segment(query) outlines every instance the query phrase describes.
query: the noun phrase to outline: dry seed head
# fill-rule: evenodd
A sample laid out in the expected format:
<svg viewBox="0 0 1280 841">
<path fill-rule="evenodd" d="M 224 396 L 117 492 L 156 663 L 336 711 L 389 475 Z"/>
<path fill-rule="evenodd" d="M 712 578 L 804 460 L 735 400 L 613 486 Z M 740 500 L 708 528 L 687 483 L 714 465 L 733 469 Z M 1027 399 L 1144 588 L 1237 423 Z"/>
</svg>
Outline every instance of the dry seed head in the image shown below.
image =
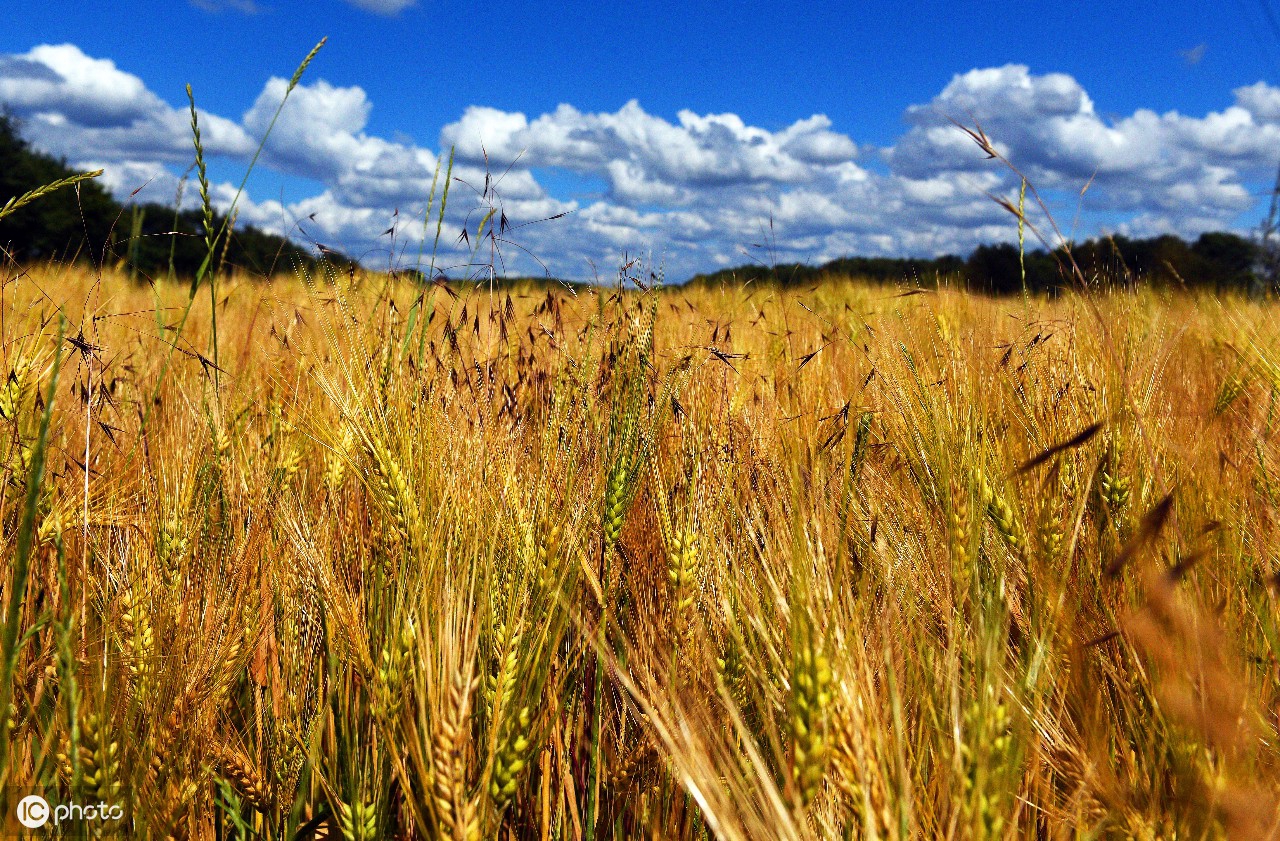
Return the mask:
<svg viewBox="0 0 1280 841">
<path fill-rule="evenodd" d="M 304 698 L 292 689 L 285 691 L 280 718 L 273 721 L 274 735 L 272 746 L 274 761 L 269 769 L 275 783 L 272 790 L 284 798 L 291 798 L 299 776 L 310 748 L 313 718 L 310 711 L 304 705 Z"/>
<path fill-rule="evenodd" d="M 210 693 L 210 698 L 214 706 L 219 706 L 235 688 L 242 665 L 240 655 L 244 647 L 244 631 L 234 634 L 227 644 L 225 651 L 221 655 L 214 683 Z"/>
<path fill-rule="evenodd" d="M 291 443 L 285 447 L 278 468 L 286 479 L 295 475 L 299 471 L 302 460 L 302 455 L 301 451 L 296 444 Z"/>
<path fill-rule="evenodd" d="M 242 798 L 260 812 L 269 812 L 273 803 L 270 783 L 249 758 L 237 750 L 225 746 L 215 749 L 214 758 L 220 773 Z"/>
<path fill-rule="evenodd" d="M 1052 487 L 1045 491 L 1056 491 L 1043 500 L 1037 525 L 1037 538 L 1040 551 L 1045 560 L 1052 561 L 1057 559 L 1063 551 L 1065 536 L 1064 531 L 1070 508 L 1070 498 L 1064 473 L 1059 472 Z"/>
<path fill-rule="evenodd" d="M 691 531 L 682 531 L 671 540 L 668 553 L 668 577 L 676 593 L 685 600 L 677 604 L 678 610 L 683 611 L 693 604 L 690 591 L 696 583 L 695 576 L 697 569 L 698 547 L 698 535 Z"/>
<path fill-rule="evenodd" d="M 149 817 L 152 824 L 152 837 L 173 841 L 187 838 L 189 834 L 186 821 L 189 810 L 199 789 L 197 782 L 189 779 L 174 781 L 166 785 L 164 791 L 157 796 Z"/>
<path fill-rule="evenodd" d="M 1053 560 L 1058 558 L 1062 553 L 1064 542 L 1064 535 L 1061 518 L 1055 515 L 1047 505 L 1045 511 L 1042 515 L 1038 535 L 1038 540 L 1041 552 L 1046 560 Z"/>
<path fill-rule="evenodd" d="M 629 752 L 626 757 L 616 764 L 612 772 L 607 779 L 608 786 L 612 789 L 620 788 L 633 778 L 640 768 L 642 761 L 648 757 L 653 751 L 652 741 L 646 739 Z"/>
<path fill-rule="evenodd" d="M 468 681 L 460 672 L 455 677 L 446 702 L 446 707 L 436 719 L 432 750 L 433 793 L 437 816 L 444 836 L 455 841 L 473 841 L 480 837 L 478 812 L 475 803 L 466 796 L 466 760 L 465 741 L 468 737 L 468 722 L 471 700 L 476 684 L 475 680 Z"/>
<path fill-rule="evenodd" d="M 221 459 L 229 457 L 232 445 L 232 439 L 228 431 L 220 428 L 216 431 L 214 439 L 215 451 L 218 458 Z"/>
<path fill-rule="evenodd" d="M 1106 504 L 1113 518 L 1118 520 L 1126 509 L 1131 497 L 1131 479 L 1122 473 L 1123 452 L 1117 438 L 1112 437 L 1098 469 L 1098 479 L 1099 493 Z"/>
<path fill-rule="evenodd" d="M 14 427 L 5 424 L 6 435 L 0 436 L 0 467 L 9 467 L 16 475 L 24 475 L 28 472 L 31 461 L 34 432 L 30 425 L 36 420 L 35 401 L 41 373 L 36 370 L 39 365 L 36 357 L 24 351 L 19 351 L 9 374 L 0 385 L 0 420 L 14 422 Z"/>
<path fill-rule="evenodd" d="M 157 531 L 155 546 L 156 558 L 162 568 L 171 577 L 175 574 L 180 562 L 186 555 L 189 542 L 180 514 L 175 510 L 169 512 L 161 522 Z"/>
<path fill-rule="evenodd" d="M 558 524 L 554 524 L 546 530 L 537 550 L 537 559 L 538 583 L 543 591 L 549 591 L 555 588 L 556 580 L 558 555 L 562 533 L 562 527 Z"/>
<path fill-rule="evenodd" d="M 62 538 L 64 531 L 64 519 L 62 513 L 56 508 L 52 508 L 41 520 L 37 532 L 37 540 L 40 545 L 47 545 L 53 543 Z"/>
<path fill-rule="evenodd" d="M 387 719 L 393 718 L 403 706 L 405 693 L 404 689 L 406 678 L 412 666 L 410 655 L 416 636 L 412 623 L 406 625 L 399 637 L 388 646 L 384 647 L 380 655 L 376 675 L 373 711 L 376 717 Z"/>
<path fill-rule="evenodd" d="M 57 751 L 55 755 L 57 770 L 63 783 L 69 783 L 75 774 L 71 757 L 69 733 L 64 729 L 59 735 L 59 742 Z"/>
<path fill-rule="evenodd" d="M 347 474 L 347 463 L 353 441 L 353 434 L 349 425 L 344 424 L 337 445 L 330 449 L 326 450 L 323 482 L 326 488 L 335 491 L 340 488 Z"/>
<path fill-rule="evenodd" d="M 154 635 L 148 613 L 144 605 L 134 599 L 127 587 L 121 593 L 121 598 L 124 609 L 121 618 L 124 628 L 123 650 L 125 663 L 132 682 L 134 697 L 141 702 L 149 695 L 154 647 Z"/>
<path fill-rule="evenodd" d="M 668 549 L 668 576 L 672 590 L 674 620 L 677 634 L 682 636 L 686 634 L 689 628 L 689 621 L 696 595 L 696 575 L 698 567 L 698 537 L 695 532 L 689 530 L 679 532 L 671 539 Z"/>
<path fill-rule="evenodd" d="M 945 345 L 951 345 L 954 332 L 950 321 L 943 312 L 939 311 L 935 314 L 939 336 L 943 341 Z"/>
<path fill-rule="evenodd" d="M 505 625 L 500 624 L 495 627 L 495 648 L 496 654 L 494 670 L 488 677 L 485 689 L 486 701 L 492 714 L 497 715 L 508 708 L 515 691 L 518 677 L 520 646 L 522 636 L 520 624 L 517 620 L 515 628 L 509 631 Z"/>
<path fill-rule="evenodd" d="M 957 583 L 963 584 L 966 591 L 968 583 L 972 580 L 973 568 L 971 548 L 972 527 L 971 504 L 969 489 L 954 475 L 950 482 L 950 495 L 951 507 L 948 517 L 949 540 Z"/>
<path fill-rule="evenodd" d="M 1222 414 L 1243 394 L 1247 387 L 1246 379 L 1238 373 L 1233 373 L 1224 380 L 1215 401 L 1212 411 L 1214 415 Z"/>
<path fill-rule="evenodd" d="M 88 792 L 103 801 L 113 802 L 121 789 L 120 772 L 120 743 L 112 738 L 108 723 L 104 718 L 96 713 L 86 714 L 81 722 L 80 761 L 83 782 Z"/>
<path fill-rule="evenodd" d="M 20 359 L 15 365 L 9 376 L 0 387 L 0 417 L 6 420 L 16 419 L 21 407 L 27 402 L 26 398 L 32 390 L 27 362 Z"/>
<path fill-rule="evenodd" d="M 0 419 L 12 421 L 27 418 L 33 413 L 36 396 L 44 362 L 42 355 L 19 350 L 8 375 L 0 385 Z"/>
<path fill-rule="evenodd" d="M 980 498 L 996 531 L 1015 554 L 1020 554 L 1024 548 L 1025 544 L 1019 524 L 1009 503 L 999 495 L 988 479 L 985 473 L 979 471 L 978 478 Z"/>
<path fill-rule="evenodd" d="M 724 684 L 738 710 L 745 711 L 749 700 L 747 674 L 741 651 L 733 634 L 729 634 L 722 656 L 716 659 L 717 669 Z"/>
<path fill-rule="evenodd" d="M 964 812 L 978 838 L 1000 838 L 1005 825 L 1004 808 L 1006 799 L 998 783 L 993 784 L 990 773 L 1002 770 L 1012 757 L 1013 742 L 1012 723 L 1005 701 L 997 697 L 994 687 L 989 684 L 985 688 L 982 697 L 972 702 L 964 711 L 964 729 L 966 736 L 960 748 L 965 767 L 964 787 L 965 791 Z"/>
<path fill-rule="evenodd" d="M 382 442 L 376 440 L 370 446 L 374 470 L 373 490 L 383 508 L 390 517 L 395 535 L 406 544 L 416 532 L 419 515 L 416 501 L 406 478 L 397 461 Z"/>
<path fill-rule="evenodd" d="M 495 570 L 495 579 L 490 606 L 492 629 L 492 667 L 484 676 L 482 692 L 485 703 L 491 715 L 496 715 L 505 708 L 515 687 L 522 630 L 522 624 L 518 611 L 512 609 L 512 577 L 517 574 L 517 564 L 509 563 Z M 535 533 L 533 527 L 526 527 L 516 555 L 522 567 L 533 562 L 537 556 Z"/>
<path fill-rule="evenodd" d="M 174 762 L 174 747 L 178 738 L 192 723 L 192 719 L 198 700 L 202 694 L 202 684 L 198 681 L 192 681 L 174 701 L 170 711 L 156 731 L 151 740 L 153 751 L 147 773 L 149 782 L 154 786 L 169 772 L 173 770 Z"/>
<path fill-rule="evenodd" d="M 792 670 L 792 701 L 791 724 L 793 754 L 792 777 L 796 785 L 801 805 L 808 806 L 816 796 L 824 779 L 828 752 L 827 729 L 831 696 L 832 671 L 826 657 L 806 645 L 796 655 Z"/>
<path fill-rule="evenodd" d="M 893 823 L 878 764 L 871 756 L 872 750 L 868 743 L 867 722 L 863 698 L 857 695 L 832 716 L 832 765 L 835 772 L 832 780 L 844 796 L 843 805 L 849 810 L 852 825 L 872 825 L 873 832 L 881 833 Z"/>
<path fill-rule="evenodd" d="M 3 466 L 8 468 L 15 474 L 25 476 L 29 471 L 34 450 L 31 440 L 26 437 L 19 437 L 13 451 L 10 451 L 6 458 Z M 16 464 L 12 461 L 16 455 Z"/>
</svg>

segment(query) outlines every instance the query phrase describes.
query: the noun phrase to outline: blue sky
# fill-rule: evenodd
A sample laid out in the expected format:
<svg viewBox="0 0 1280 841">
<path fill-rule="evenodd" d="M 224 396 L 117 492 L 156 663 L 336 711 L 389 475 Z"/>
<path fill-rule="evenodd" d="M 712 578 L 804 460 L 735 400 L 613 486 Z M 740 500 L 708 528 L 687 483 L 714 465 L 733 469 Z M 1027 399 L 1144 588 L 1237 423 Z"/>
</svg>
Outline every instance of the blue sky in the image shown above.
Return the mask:
<svg viewBox="0 0 1280 841">
<path fill-rule="evenodd" d="M 30 140 L 76 163 L 106 166 L 108 183 L 121 195 L 147 182 L 144 197 L 169 201 L 189 158 L 179 135 L 184 83 L 191 83 L 202 111 L 219 200 L 228 200 L 274 101 L 271 78 L 285 77 L 321 35 L 330 41 L 296 91 L 241 210 L 241 218 L 298 235 L 295 221 L 315 213 L 305 233 L 380 263 L 405 261 L 380 234 L 397 221 L 399 245 L 409 244 L 437 156 L 457 144 L 460 177 L 482 182 L 482 147 L 497 171 L 517 162 L 498 192 L 513 223 L 569 211 L 565 218 L 524 228 L 513 238 L 564 277 L 606 274 L 622 253 L 650 253 L 673 277 L 759 257 L 750 246 L 773 219 L 777 259 L 820 260 L 851 253 L 932 254 L 1011 236 L 1012 222 L 986 194 L 1007 195 L 1017 182 L 981 157 L 945 119 L 976 117 L 1044 190 L 1064 228 L 1078 218 L 1077 233 L 1184 234 L 1254 225 L 1280 150 L 1280 89 L 1270 87 L 1280 63 L 1280 38 L 1263 0 L 1224 3 L 836 3 L 799 9 L 789 4 L 530 2 L 503 7 L 413 0 L 175 0 L 133 3 L 80 1 L 72 7 L 9 2 L 0 36 L 0 100 L 21 117 Z M 454 234 L 476 202 L 462 190 L 448 222 Z M 508 252 L 510 271 L 541 270 L 514 246 Z M 1097 173 L 1082 203 L 1078 191 Z"/>
</svg>

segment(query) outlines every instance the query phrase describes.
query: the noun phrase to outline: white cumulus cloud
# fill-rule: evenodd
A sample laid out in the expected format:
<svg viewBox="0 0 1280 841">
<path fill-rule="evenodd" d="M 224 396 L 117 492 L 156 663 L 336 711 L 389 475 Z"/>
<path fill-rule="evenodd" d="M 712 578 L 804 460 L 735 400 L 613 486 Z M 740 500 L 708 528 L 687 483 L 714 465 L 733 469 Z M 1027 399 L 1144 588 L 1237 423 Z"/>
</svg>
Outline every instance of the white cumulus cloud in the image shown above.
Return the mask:
<svg viewBox="0 0 1280 841">
<path fill-rule="evenodd" d="M 988 165 L 973 150 L 972 141 L 956 130 L 951 120 L 980 124 L 1002 152 L 1039 186 L 1077 192 L 1092 178 L 1090 195 L 1095 207 L 1140 215 L 1153 208 L 1184 208 L 1188 215 L 1225 225 L 1252 204 L 1245 181 L 1274 166 L 1275 150 L 1280 149 L 1280 89 L 1261 83 L 1235 91 L 1236 103 L 1201 117 L 1142 109 L 1116 120 L 1106 120 L 1097 113 L 1093 101 L 1073 77 L 1057 73 L 1035 75 L 1024 65 L 1008 65 L 958 74 L 930 104 L 910 107 L 907 114 L 912 127 L 895 146 L 891 158 L 894 171 L 919 177 L 939 172 L 981 169 Z M 971 154 L 961 154 L 967 144 Z"/>
<path fill-rule="evenodd" d="M 857 147 L 849 137 L 830 130 L 830 119 L 818 114 L 776 133 L 749 125 L 735 114 L 700 114 L 687 110 L 679 112 L 676 124 L 647 112 L 634 99 L 614 113 L 584 113 L 565 103 L 530 122 L 525 115 L 484 107 L 469 107 L 460 120 L 443 127 L 441 143 L 455 147 L 460 155 L 471 161 L 520 159 L 526 167 L 556 167 L 603 176 L 612 188 L 614 198 L 623 202 L 678 201 L 686 189 L 752 184 L 804 183 L 812 177 L 814 168 L 850 162 L 857 154 Z"/>
<path fill-rule="evenodd" d="M 451 146 L 456 156 L 442 255 L 449 266 L 465 258 L 460 226 L 474 228 L 491 201 L 498 204 L 503 266 L 513 272 L 548 271 L 566 277 L 608 276 L 620 253 L 652 252 L 674 277 L 749 259 L 750 244 L 766 242 L 776 260 L 824 260 L 850 254 L 935 255 L 1014 236 L 1013 220 L 989 196 L 1014 196 L 1017 178 L 984 156 L 952 120 L 983 126 L 998 150 L 1031 178 L 1055 208 L 1071 218 L 1086 183 L 1084 236 L 1105 230 L 1134 235 L 1174 232 L 1184 235 L 1231 226 L 1256 205 L 1258 185 L 1271 177 L 1280 143 L 1280 89 L 1263 82 L 1236 89 L 1220 109 L 1201 115 L 1143 109 L 1108 119 L 1076 78 L 1014 64 L 959 73 L 928 102 L 905 106 L 906 131 L 888 148 L 864 147 L 820 113 L 771 130 L 735 114 L 681 110 L 671 119 L 649 112 L 635 99 L 613 111 L 585 112 L 568 103 L 536 116 L 474 104 L 440 130 L 437 148 L 404 137 L 384 138 L 368 131 L 373 105 L 363 88 L 308 80 L 293 90 L 276 123 L 262 162 L 271 171 L 319 182 L 320 190 L 294 201 L 241 197 L 240 220 L 347 251 L 377 266 L 412 259 L 435 230 L 421 220 L 433 178 Z M 30 141 L 77 164 L 103 166 L 105 183 L 121 197 L 146 183 L 143 199 L 170 202 L 192 151 L 185 102 L 172 105 L 110 59 L 88 56 L 72 44 L 38 46 L 21 55 L 0 55 L 0 103 L 17 114 Z M 206 153 L 246 164 L 284 96 L 287 80 L 272 77 L 239 118 L 199 112 Z M 538 179 L 545 172 L 570 173 L 580 182 L 604 185 L 585 195 L 556 194 Z M 412 4 L 403 0 L 348 0 L 372 11 L 394 13 Z M 220 208 L 229 205 L 236 188 L 219 182 L 212 191 Z"/>
<path fill-rule="evenodd" d="M 192 138 L 188 108 L 174 108 L 148 89 L 139 77 L 119 69 L 112 60 L 89 57 L 73 44 L 41 45 L 22 55 L 0 56 L 0 101 L 26 122 L 26 136 L 46 151 L 75 160 L 91 154 L 101 157 L 177 161 L 192 154 Z M 252 150 L 252 142 L 239 123 L 198 109 L 203 143 L 209 155 L 241 156 Z"/>
</svg>

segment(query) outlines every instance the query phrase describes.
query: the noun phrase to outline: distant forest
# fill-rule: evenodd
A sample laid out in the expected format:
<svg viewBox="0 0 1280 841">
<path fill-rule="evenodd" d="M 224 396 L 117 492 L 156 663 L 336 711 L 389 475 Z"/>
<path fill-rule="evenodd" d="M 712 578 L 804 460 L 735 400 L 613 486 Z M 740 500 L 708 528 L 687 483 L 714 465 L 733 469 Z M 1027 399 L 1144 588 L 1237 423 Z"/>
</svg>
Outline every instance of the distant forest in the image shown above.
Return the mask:
<svg viewBox="0 0 1280 841">
<path fill-rule="evenodd" d="M 80 183 L 78 197 L 75 188 L 65 188 L 25 206 L 0 221 L 0 247 L 22 264 L 52 259 L 85 261 L 106 266 L 120 265 L 141 281 L 167 277 L 193 278 L 206 254 L 201 210 L 195 209 L 175 213 L 175 208 L 156 203 L 122 205 L 94 180 Z M 225 246 L 219 245 L 214 264 L 262 276 L 291 271 L 296 263 L 313 269 L 318 261 L 311 252 L 289 240 L 249 226 L 236 226 Z M 0 112 L 0 206 L 10 198 L 74 174 L 65 162 L 32 149 L 19 133 L 15 119 Z M 219 231 L 226 218 L 215 213 L 214 228 Z M 340 255 L 328 255 L 333 262 L 350 262 Z"/>
<path fill-rule="evenodd" d="M 200 210 L 181 211 L 156 203 L 123 206 L 94 181 L 82 182 L 78 195 L 70 187 L 38 200 L 0 221 L 0 246 L 21 264 L 50 259 L 88 261 L 125 268 L 141 281 L 163 277 L 192 278 L 206 255 Z M 1107 286 L 1142 283 L 1215 289 L 1262 290 L 1263 284 L 1256 272 L 1260 256 L 1257 244 L 1234 233 L 1204 233 L 1191 244 L 1173 235 L 1138 240 L 1117 236 L 1072 245 L 1071 255 L 1089 283 Z M 695 276 L 690 283 L 713 284 L 753 281 L 786 284 L 810 283 L 830 274 L 930 286 L 948 282 L 991 294 L 1015 294 L 1024 288 L 1018 248 L 1011 244 L 981 245 L 966 258 L 950 255 L 933 258 L 846 257 L 816 266 L 801 264 L 743 266 Z M 237 226 L 215 264 L 261 276 L 291 271 L 296 263 L 313 270 L 319 260 L 311 252 L 287 239 L 247 226 Z M 0 202 L 73 174 L 65 162 L 32 149 L 21 137 L 15 120 L 0 112 Z M 1040 250 L 1025 253 L 1026 286 L 1035 292 L 1075 286 L 1065 252 Z M 350 259 L 336 252 L 326 252 L 327 260 L 349 266 Z M 216 215 L 215 230 L 225 221 Z"/>
<path fill-rule="evenodd" d="M 1260 254 L 1256 242 L 1229 232 L 1204 233 L 1191 244 L 1171 234 L 1142 240 L 1115 236 L 1072 244 L 1070 255 L 1089 285 L 1112 287 L 1140 283 L 1226 290 L 1262 291 L 1265 283 L 1257 274 Z M 888 282 L 906 282 L 925 287 L 948 283 L 991 294 L 1003 295 L 1022 292 L 1023 282 L 1018 247 L 1012 244 L 981 245 L 966 258 L 952 255 L 921 259 L 846 257 L 816 266 L 793 264 L 771 266 L 749 265 L 696 276 L 689 282 L 697 284 L 755 281 L 783 284 L 804 284 L 832 274 Z M 1032 291 L 1052 291 L 1079 285 L 1066 251 L 1037 249 L 1025 253 L 1026 287 Z"/>
</svg>

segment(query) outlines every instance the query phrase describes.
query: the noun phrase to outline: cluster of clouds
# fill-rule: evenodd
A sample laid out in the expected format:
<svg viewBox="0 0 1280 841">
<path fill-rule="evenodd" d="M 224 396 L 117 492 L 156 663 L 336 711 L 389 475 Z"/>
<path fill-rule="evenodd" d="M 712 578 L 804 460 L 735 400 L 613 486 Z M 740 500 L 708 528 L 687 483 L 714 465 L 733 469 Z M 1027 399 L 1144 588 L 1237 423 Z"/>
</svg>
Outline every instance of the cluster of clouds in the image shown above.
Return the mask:
<svg viewBox="0 0 1280 841">
<path fill-rule="evenodd" d="M 1280 89 L 1261 82 L 1235 91 L 1233 104 L 1200 117 L 1145 110 L 1105 119 L 1076 79 L 1061 73 L 1034 74 L 1025 66 L 1014 64 L 959 73 L 930 102 L 905 108 L 905 130 L 890 147 L 862 146 L 818 114 L 771 132 L 732 114 L 679 113 L 674 121 L 649 113 L 635 100 L 612 112 L 589 113 L 565 104 L 537 117 L 476 105 L 442 128 L 435 148 L 367 132 L 372 104 L 362 89 L 308 81 L 292 91 L 264 151 L 266 168 L 321 184 L 317 194 L 288 203 L 250 195 L 240 199 L 240 220 L 363 255 L 371 264 L 392 259 L 395 242 L 416 257 L 426 201 L 443 155 L 456 154 L 445 244 L 467 223 L 473 231 L 488 201 L 497 201 L 513 229 L 504 252 L 507 271 L 581 278 L 615 267 L 621 254 L 652 254 L 674 277 L 756 259 L 821 261 L 845 255 L 929 255 L 960 252 L 1014 235 L 1013 219 L 989 197 L 1015 193 L 1018 177 L 985 155 L 953 121 L 982 126 L 997 149 L 1035 184 L 1069 223 L 1080 203 L 1088 210 L 1082 236 L 1105 230 L 1135 235 L 1230 228 L 1259 204 L 1255 191 L 1274 171 L 1280 143 Z M 192 158 L 188 110 L 170 104 L 113 63 L 66 44 L 39 46 L 22 55 L 0 55 L 0 102 L 22 119 L 25 136 L 37 146 L 85 167 L 105 167 L 108 186 L 123 198 L 145 183 L 144 199 L 172 200 L 179 176 Z M 247 163 L 285 95 L 287 81 L 273 77 L 239 119 L 199 111 L 202 140 L 208 155 Z M 599 188 L 553 195 L 558 172 Z M 231 184 L 217 184 L 214 199 L 226 206 L 236 192 Z M 392 12 L 403 0 L 359 0 Z"/>
</svg>

